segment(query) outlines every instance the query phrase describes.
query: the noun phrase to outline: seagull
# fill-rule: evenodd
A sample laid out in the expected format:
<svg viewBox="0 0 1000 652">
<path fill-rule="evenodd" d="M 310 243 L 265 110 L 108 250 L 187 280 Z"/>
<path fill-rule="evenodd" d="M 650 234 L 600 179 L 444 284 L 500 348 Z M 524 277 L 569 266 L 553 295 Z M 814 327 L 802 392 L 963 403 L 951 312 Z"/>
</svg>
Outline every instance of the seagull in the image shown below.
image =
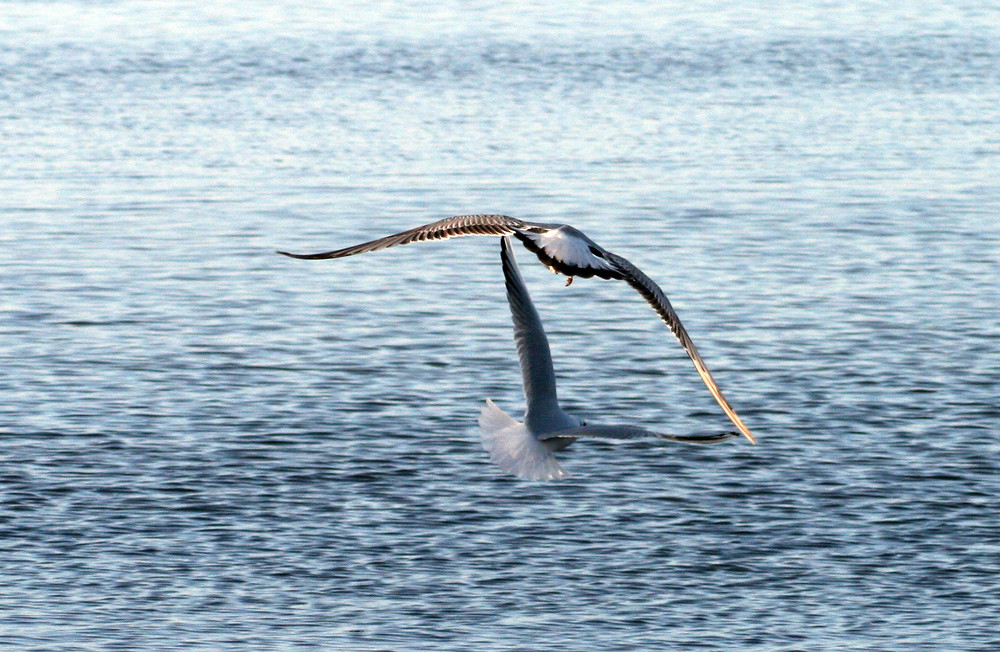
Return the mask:
<svg viewBox="0 0 1000 652">
<path fill-rule="evenodd" d="M 514 335 L 521 368 L 526 406 L 523 422 L 518 422 L 488 399 L 480 414 L 479 421 L 483 446 L 495 464 L 508 473 L 530 480 L 551 480 L 564 478 L 566 473 L 552 453 L 566 447 L 583 437 L 617 441 L 644 439 L 662 439 L 692 443 L 712 443 L 740 436 L 736 431 L 704 436 L 687 436 L 660 434 L 634 425 L 606 425 L 590 424 L 563 411 L 558 404 L 555 374 L 549 346 L 540 318 L 522 278 L 507 235 L 501 238 L 501 258 L 508 300 L 514 325 Z"/>
<path fill-rule="evenodd" d="M 659 286 L 628 260 L 601 247 L 580 231 L 569 225 L 530 222 L 500 214 L 475 214 L 454 216 L 399 233 L 338 250 L 312 254 L 295 254 L 284 251 L 276 252 L 294 258 L 312 260 L 341 258 L 416 242 L 477 235 L 494 236 L 514 236 L 550 270 L 568 277 L 567 285 L 576 277 L 624 280 L 642 296 L 679 341 L 715 400 L 737 428 L 752 444 L 757 443 L 754 436 L 725 398 L 671 304 Z"/>
</svg>

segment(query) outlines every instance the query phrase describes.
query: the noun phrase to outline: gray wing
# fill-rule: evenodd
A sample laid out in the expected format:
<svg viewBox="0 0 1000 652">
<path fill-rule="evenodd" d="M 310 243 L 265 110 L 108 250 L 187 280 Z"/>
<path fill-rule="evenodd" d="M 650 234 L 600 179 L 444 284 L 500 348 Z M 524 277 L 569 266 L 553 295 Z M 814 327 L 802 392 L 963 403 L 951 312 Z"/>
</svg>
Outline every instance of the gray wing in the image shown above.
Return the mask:
<svg viewBox="0 0 1000 652">
<path fill-rule="evenodd" d="M 694 344 L 669 301 L 659 286 L 628 260 L 610 252 L 605 252 L 605 257 L 613 263 L 622 273 L 626 282 L 639 292 L 675 335 L 693 362 L 700 376 L 717 402 L 733 423 L 751 443 L 756 443 L 756 439 L 731 406 L 721 391 Z"/>
<path fill-rule="evenodd" d="M 607 425 L 595 424 L 579 426 L 575 428 L 545 433 L 538 436 L 539 440 L 591 438 L 615 441 L 629 441 L 647 439 L 658 439 L 700 444 L 715 443 L 738 437 L 741 433 L 734 431 L 705 435 L 677 435 L 658 433 L 638 426 L 628 425 Z"/>
<path fill-rule="evenodd" d="M 362 253 L 377 251 L 391 247 L 420 241 L 449 239 L 455 237 L 478 235 L 510 235 L 521 229 L 528 227 L 529 223 L 505 215 L 489 214 L 455 216 L 399 233 L 356 245 L 333 251 L 311 254 L 295 254 L 283 251 L 276 252 L 294 258 L 311 260 L 340 258 Z"/>
<path fill-rule="evenodd" d="M 541 321 L 522 278 L 511 247 L 510 237 L 504 236 L 501 240 L 501 260 L 505 281 L 507 297 L 514 325 L 514 336 L 522 373 L 527 413 L 557 409 L 556 380 L 549 345 Z"/>
</svg>

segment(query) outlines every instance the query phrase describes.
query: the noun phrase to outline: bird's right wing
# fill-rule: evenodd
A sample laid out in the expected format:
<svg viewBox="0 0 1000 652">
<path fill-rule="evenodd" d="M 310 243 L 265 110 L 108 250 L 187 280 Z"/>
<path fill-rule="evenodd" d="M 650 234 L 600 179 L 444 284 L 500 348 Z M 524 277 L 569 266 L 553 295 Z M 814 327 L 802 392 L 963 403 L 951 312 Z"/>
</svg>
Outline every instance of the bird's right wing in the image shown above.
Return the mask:
<svg viewBox="0 0 1000 652">
<path fill-rule="evenodd" d="M 639 426 L 627 425 L 608 425 L 594 424 L 579 426 L 575 428 L 550 432 L 539 435 L 538 440 L 592 438 L 613 441 L 628 441 L 648 439 L 657 439 L 700 444 L 715 443 L 738 437 L 741 433 L 733 431 L 707 435 L 681 435 L 665 434 L 648 430 Z"/>
<path fill-rule="evenodd" d="M 623 275 L 624 279 L 646 300 L 679 341 L 691 359 L 703 381 L 720 406 L 733 423 L 746 437 L 752 443 L 757 443 L 755 438 L 726 399 L 666 296 L 658 285 L 628 260 L 610 252 L 605 252 L 605 255 Z"/>
<path fill-rule="evenodd" d="M 377 251 L 391 247 L 420 241 L 449 239 L 455 237 L 479 235 L 500 236 L 514 234 L 517 230 L 527 228 L 530 224 L 509 216 L 494 214 L 476 214 L 455 216 L 399 233 L 345 248 L 328 252 L 309 254 L 295 254 L 283 251 L 276 252 L 294 258 L 314 260 L 340 258 L 362 253 Z"/>
</svg>

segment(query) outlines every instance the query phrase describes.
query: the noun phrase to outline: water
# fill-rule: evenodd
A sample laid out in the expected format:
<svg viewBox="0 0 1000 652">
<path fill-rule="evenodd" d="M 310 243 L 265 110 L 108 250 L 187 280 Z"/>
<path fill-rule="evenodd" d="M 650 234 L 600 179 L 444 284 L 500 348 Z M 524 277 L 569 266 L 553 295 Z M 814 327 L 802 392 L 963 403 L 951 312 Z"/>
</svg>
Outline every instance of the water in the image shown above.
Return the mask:
<svg viewBox="0 0 1000 652">
<path fill-rule="evenodd" d="M 0 639 L 8 649 L 500 649 L 991 650 L 998 648 L 998 502 L 1000 179 L 1000 9 L 987 3 L 788 3 L 755 12 L 725 2 L 529 5 L 367 2 L 319 10 L 286 4 L 124 2 L 12 2 L 0 4 L 0 578 Z M 497 475 L 479 445 L 475 418 L 485 397 L 517 415 L 522 399 L 495 242 L 469 238 L 328 263 L 291 262 L 272 251 L 336 248 L 457 213 L 488 211 L 573 224 L 646 270 L 667 291 L 731 401 L 762 441 L 705 447 L 580 444 L 560 454 L 570 479 L 543 485 Z M 625 284 L 580 280 L 568 287 L 522 254 L 522 267 L 550 334 L 564 404 L 583 417 L 694 433 L 728 425 L 679 348 L 641 300 Z"/>
</svg>

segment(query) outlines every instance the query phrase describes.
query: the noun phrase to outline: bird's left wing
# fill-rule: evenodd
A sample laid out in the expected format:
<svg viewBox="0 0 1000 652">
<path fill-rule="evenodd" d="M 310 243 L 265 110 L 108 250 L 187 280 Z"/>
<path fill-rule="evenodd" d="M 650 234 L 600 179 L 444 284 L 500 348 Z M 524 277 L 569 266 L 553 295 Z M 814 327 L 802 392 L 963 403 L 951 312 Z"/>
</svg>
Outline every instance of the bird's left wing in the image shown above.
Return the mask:
<svg viewBox="0 0 1000 652">
<path fill-rule="evenodd" d="M 628 441 L 648 439 L 658 439 L 701 444 L 715 443 L 738 437 L 741 433 L 733 431 L 707 435 L 677 435 L 660 433 L 637 426 L 629 425 L 608 425 L 594 424 L 580 426 L 570 429 L 551 432 L 539 435 L 538 440 L 590 438 L 614 441 Z"/>
<path fill-rule="evenodd" d="M 511 247 L 510 237 L 501 237 L 501 262 L 505 280 L 506 292 L 514 327 L 514 335 L 522 374 L 527 414 L 553 412 L 558 410 L 556 379 L 549 344 L 540 318 L 521 275 Z"/>
<path fill-rule="evenodd" d="M 725 413 L 744 436 L 752 443 L 756 444 L 756 439 L 726 399 L 666 296 L 658 285 L 628 260 L 613 253 L 605 251 L 604 255 L 621 273 L 624 279 L 647 301 L 676 337 L 693 362 L 699 374 L 711 393 Z"/>
<path fill-rule="evenodd" d="M 362 253 L 377 251 L 391 247 L 421 241 L 449 239 L 455 237 L 479 235 L 497 236 L 512 235 L 518 230 L 526 227 L 530 224 L 507 215 L 489 214 L 476 214 L 455 216 L 389 236 L 337 250 L 312 254 L 295 254 L 283 251 L 276 252 L 294 258 L 315 260 L 322 259 L 340 258 Z"/>
</svg>

